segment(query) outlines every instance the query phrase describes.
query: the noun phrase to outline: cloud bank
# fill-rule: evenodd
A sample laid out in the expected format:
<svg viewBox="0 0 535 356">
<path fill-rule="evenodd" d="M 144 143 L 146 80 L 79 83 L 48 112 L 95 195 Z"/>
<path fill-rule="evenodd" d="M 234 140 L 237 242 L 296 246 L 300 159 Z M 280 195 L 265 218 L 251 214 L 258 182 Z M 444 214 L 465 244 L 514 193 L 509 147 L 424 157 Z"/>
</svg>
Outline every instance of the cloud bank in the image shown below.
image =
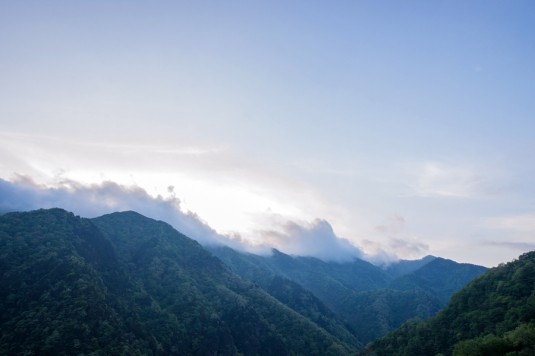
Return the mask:
<svg viewBox="0 0 535 356">
<path fill-rule="evenodd" d="M 272 229 L 258 232 L 261 243 L 254 244 L 238 235 L 223 235 L 218 233 L 194 213 L 181 211 L 180 201 L 175 195 L 173 186 L 168 188 L 169 196 L 151 196 L 142 188 L 135 186 L 125 186 L 109 181 L 98 184 L 85 185 L 71 180 L 65 180 L 52 187 L 37 184 L 27 177 L 20 176 L 11 181 L 0 179 L 0 213 L 58 207 L 75 213 L 81 216 L 90 218 L 117 211 L 134 210 L 148 217 L 167 222 L 179 231 L 205 245 L 226 245 L 237 250 L 263 254 L 268 253 L 273 247 L 285 253 L 293 255 L 316 257 L 326 261 L 346 261 L 356 258 L 371 259 L 357 247 L 347 240 L 337 236 L 327 221 L 318 219 L 311 223 L 298 223 L 278 218 L 272 221 Z"/>
<path fill-rule="evenodd" d="M 318 219 L 308 224 L 300 224 L 290 221 L 282 221 L 275 224 L 277 230 L 262 231 L 261 234 L 265 243 L 289 254 L 303 256 L 316 257 L 323 260 L 343 262 L 357 258 L 361 259 L 366 258 L 365 254 L 358 248 L 347 240 L 339 237 L 335 234 L 331 225 L 325 220 Z"/>
<path fill-rule="evenodd" d="M 148 217 L 165 221 L 186 235 L 193 237 L 201 243 L 206 244 L 220 243 L 225 237 L 218 234 L 194 214 L 180 210 L 180 201 L 172 194 L 168 197 L 159 196 L 154 198 L 141 188 L 134 186 L 127 187 L 111 182 L 104 182 L 100 184 L 84 185 L 71 180 L 63 181 L 53 188 L 37 184 L 27 177 L 19 177 L 13 181 L 0 180 L 0 212 L 23 211 L 45 208 L 59 207 L 85 217 L 95 217 L 117 211 L 134 210 Z"/>
</svg>

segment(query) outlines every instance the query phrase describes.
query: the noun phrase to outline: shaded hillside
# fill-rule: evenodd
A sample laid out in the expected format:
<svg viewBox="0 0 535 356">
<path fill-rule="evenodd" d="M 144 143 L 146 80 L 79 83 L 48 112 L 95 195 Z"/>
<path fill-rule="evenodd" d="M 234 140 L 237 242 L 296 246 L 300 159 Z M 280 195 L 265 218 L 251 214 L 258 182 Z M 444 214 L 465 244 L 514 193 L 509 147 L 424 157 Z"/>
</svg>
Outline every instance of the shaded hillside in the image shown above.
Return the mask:
<svg viewBox="0 0 535 356">
<path fill-rule="evenodd" d="M 398 290 L 418 290 L 429 294 L 438 298 L 442 306 L 446 305 L 453 294 L 468 284 L 471 280 L 487 271 L 485 267 L 469 264 L 463 264 L 441 258 L 432 258 L 434 259 L 413 272 L 400 277 L 390 283 L 390 288 Z"/>
<path fill-rule="evenodd" d="M 413 318 L 426 319 L 436 314 L 446 303 L 445 299 L 468 283 L 471 275 L 477 275 L 484 268 L 479 266 L 464 265 L 430 256 L 416 261 L 401 261 L 392 265 L 386 270 L 359 259 L 344 263 L 322 261 L 315 258 L 290 256 L 275 250 L 270 257 L 238 252 L 226 247 L 211 248 L 211 251 L 230 266 L 232 270 L 241 276 L 256 282 L 277 298 L 269 289 L 269 282 L 277 275 L 291 280 L 309 290 L 343 321 L 348 324 L 356 337 L 364 343 L 374 340 L 399 326 L 404 322 Z M 390 274 L 405 275 L 396 280 Z M 432 272 L 437 272 L 437 277 L 433 279 Z M 432 262 L 439 261 L 435 265 L 428 267 Z"/>
<path fill-rule="evenodd" d="M 436 258 L 437 257 L 429 255 L 417 260 L 400 260 L 396 262 L 390 264 L 383 269 L 392 277 L 397 278 L 413 272 L 419 269 Z"/>
<path fill-rule="evenodd" d="M 211 251 L 231 267 L 235 272 L 243 277 L 256 281 L 261 281 L 274 275 L 282 276 L 296 282 L 310 291 L 326 304 L 331 310 L 336 310 L 338 305 L 346 299 L 347 295 L 355 291 L 377 290 L 388 286 L 391 280 L 390 276 L 380 268 L 362 260 L 356 259 L 347 263 L 327 262 L 311 257 L 293 257 L 276 250 L 269 256 L 260 256 L 252 254 L 238 252 L 226 247 L 210 249 Z"/>
<path fill-rule="evenodd" d="M 199 244 L 179 233 L 166 224 L 149 219 L 132 212 L 111 214 L 92 220 L 82 219 L 60 209 L 53 209 L 22 213 L 12 213 L 0 216 L 0 332 L 0 354 L 88 354 L 96 352 L 109 355 L 128 354 L 158 355 L 179 354 L 271 354 L 349 354 L 357 347 L 338 339 L 313 322 L 279 302 L 257 286 L 236 276 L 219 260 L 204 250 Z"/>
<path fill-rule="evenodd" d="M 415 322 L 407 323 L 397 330 L 372 344 L 365 353 L 375 355 L 435 355 L 439 353 L 447 355 L 535 355 L 535 251 L 521 256 L 515 261 L 490 270 L 453 296 L 448 306 L 435 317 L 426 322 Z"/>
<path fill-rule="evenodd" d="M 398 327 L 408 320 L 415 318 L 426 319 L 436 314 L 441 308 L 440 302 L 426 293 L 418 290 L 400 291 L 389 289 L 380 289 L 375 291 L 357 292 L 351 293 L 344 302 L 340 304 L 338 311 L 345 321 L 351 326 L 359 340 L 365 343 L 375 340 Z"/>
<path fill-rule="evenodd" d="M 346 324 L 312 293 L 293 281 L 279 276 L 273 276 L 263 288 L 271 295 L 281 302 L 310 320 L 327 331 L 340 340 L 350 345 L 364 346 Z"/>
</svg>

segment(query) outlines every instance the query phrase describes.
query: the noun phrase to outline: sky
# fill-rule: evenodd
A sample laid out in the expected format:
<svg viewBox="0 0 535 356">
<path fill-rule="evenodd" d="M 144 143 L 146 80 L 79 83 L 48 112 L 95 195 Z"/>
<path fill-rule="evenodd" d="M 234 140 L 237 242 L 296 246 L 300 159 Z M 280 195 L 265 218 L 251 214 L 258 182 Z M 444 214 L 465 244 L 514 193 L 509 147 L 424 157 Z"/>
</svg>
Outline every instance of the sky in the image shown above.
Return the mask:
<svg viewBox="0 0 535 356">
<path fill-rule="evenodd" d="M 129 208 L 169 223 L 202 243 L 224 243 L 239 249 L 259 252 L 274 247 L 288 253 L 338 261 L 358 256 L 376 262 L 419 258 L 428 254 L 492 267 L 535 248 L 535 4 L 531 1 L 490 1 L 483 1 L 90 1 L 0 1 L 0 211 L 21 210 L 58 206 L 87 217 Z"/>
</svg>

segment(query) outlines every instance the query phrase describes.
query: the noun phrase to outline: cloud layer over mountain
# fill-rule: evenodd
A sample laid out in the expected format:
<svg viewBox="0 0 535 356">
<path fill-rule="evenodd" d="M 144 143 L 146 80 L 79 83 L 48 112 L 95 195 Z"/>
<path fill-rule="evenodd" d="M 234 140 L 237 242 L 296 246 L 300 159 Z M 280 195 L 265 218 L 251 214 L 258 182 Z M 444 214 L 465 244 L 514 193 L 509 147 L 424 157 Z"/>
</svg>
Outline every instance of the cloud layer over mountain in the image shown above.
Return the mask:
<svg viewBox="0 0 535 356">
<path fill-rule="evenodd" d="M 160 196 L 152 197 L 143 189 L 136 186 L 124 186 L 110 181 L 99 184 L 84 185 L 71 180 L 65 181 L 53 187 L 40 185 L 26 177 L 20 176 L 16 179 L 11 181 L 0 179 L 0 212 L 23 211 L 45 208 L 59 207 L 73 212 L 84 217 L 94 217 L 117 211 L 133 210 L 152 218 L 162 220 L 170 224 L 179 231 L 205 245 L 223 244 L 239 250 L 260 253 L 268 253 L 273 247 L 289 254 L 316 257 L 325 260 L 343 261 L 355 258 L 366 258 L 365 254 L 357 247 L 347 240 L 337 236 L 327 221 L 318 219 L 310 224 L 298 223 L 278 218 L 272 221 L 273 230 L 258 232 L 262 242 L 257 245 L 238 235 L 223 235 L 218 233 L 193 212 L 186 212 L 181 209 L 180 201 L 175 195 L 172 187 L 169 187 L 169 196 L 165 197 Z"/>
</svg>

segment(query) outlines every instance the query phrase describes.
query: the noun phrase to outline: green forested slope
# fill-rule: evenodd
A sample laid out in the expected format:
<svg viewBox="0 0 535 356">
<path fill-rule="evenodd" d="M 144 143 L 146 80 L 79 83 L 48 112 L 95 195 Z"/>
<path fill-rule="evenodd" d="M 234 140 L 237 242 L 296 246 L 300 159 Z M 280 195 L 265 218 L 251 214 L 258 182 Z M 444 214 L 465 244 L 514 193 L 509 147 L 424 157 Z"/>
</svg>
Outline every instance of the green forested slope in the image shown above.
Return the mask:
<svg viewBox="0 0 535 356">
<path fill-rule="evenodd" d="M 407 323 L 397 330 L 374 343 L 367 349 L 366 353 L 380 355 L 435 355 L 441 353 L 447 355 L 535 355 L 535 251 L 520 256 L 517 260 L 490 270 L 453 296 L 448 306 L 435 317 L 426 322 L 415 322 Z"/>
<path fill-rule="evenodd" d="M 463 263 L 458 263 L 451 260 L 440 258 L 434 258 L 434 259 L 415 271 L 400 277 L 391 282 L 390 288 L 398 290 L 418 290 L 429 294 L 438 298 L 442 306 L 446 305 L 453 294 L 465 286 L 476 277 L 484 273 L 487 269 L 486 267 Z"/>
<path fill-rule="evenodd" d="M 392 263 L 385 267 L 385 271 L 394 278 L 397 278 L 411 273 L 419 269 L 438 257 L 433 256 L 429 255 L 417 260 L 400 260 L 396 262 Z"/>
<path fill-rule="evenodd" d="M 150 346 L 138 331 L 138 321 L 135 313 L 127 320 L 121 316 L 129 306 L 129 302 L 116 296 L 124 292 L 128 294 L 132 291 L 124 284 L 125 276 L 121 274 L 112 246 L 89 221 L 79 219 L 59 209 L 26 213 L 12 213 L 0 217 L 0 276 L 1 280 L 0 297 L 0 354 L 55 354 L 86 353 L 96 350 L 111 354 L 125 352 L 138 354 Z"/>
<path fill-rule="evenodd" d="M 227 247 L 219 247 L 210 249 L 217 256 L 226 263 L 238 274 L 259 284 L 277 298 L 270 290 L 269 283 L 276 276 L 281 276 L 298 284 L 310 291 L 341 319 L 348 326 L 360 342 L 367 343 L 380 337 L 400 326 L 405 321 L 415 318 L 426 319 L 434 315 L 445 305 L 451 294 L 466 285 L 471 279 L 485 271 L 485 267 L 462 264 L 430 256 L 418 261 L 401 261 L 390 266 L 386 270 L 359 259 L 343 263 L 322 261 L 315 258 L 290 256 L 275 250 L 270 257 L 238 252 Z"/>
<path fill-rule="evenodd" d="M 46 354 L 55 355 L 99 353 L 108 355 L 129 354 L 157 355 L 180 354 L 264 355 L 317 354 L 349 354 L 357 347 L 340 340 L 310 320 L 274 299 L 262 289 L 236 276 L 219 260 L 204 250 L 200 245 L 177 232 L 165 223 L 152 220 L 132 212 L 112 214 L 91 220 L 82 219 L 60 209 L 53 209 L 22 213 L 10 213 L 0 217 L 0 354 Z"/>
</svg>

